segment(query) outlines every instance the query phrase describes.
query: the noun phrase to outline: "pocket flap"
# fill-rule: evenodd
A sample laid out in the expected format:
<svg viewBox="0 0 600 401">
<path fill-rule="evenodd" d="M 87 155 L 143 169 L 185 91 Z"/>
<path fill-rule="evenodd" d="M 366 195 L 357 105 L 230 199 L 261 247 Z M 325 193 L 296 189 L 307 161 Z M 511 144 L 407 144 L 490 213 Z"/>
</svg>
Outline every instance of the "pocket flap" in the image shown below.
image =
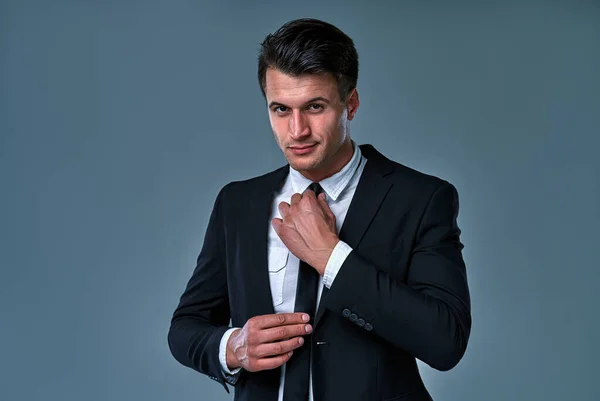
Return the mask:
<svg viewBox="0 0 600 401">
<path fill-rule="evenodd" d="M 289 250 L 285 248 L 278 247 L 274 247 L 269 250 L 268 259 L 268 268 L 269 272 L 279 272 L 282 268 L 286 266 L 289 254 Z"/>
</svg>

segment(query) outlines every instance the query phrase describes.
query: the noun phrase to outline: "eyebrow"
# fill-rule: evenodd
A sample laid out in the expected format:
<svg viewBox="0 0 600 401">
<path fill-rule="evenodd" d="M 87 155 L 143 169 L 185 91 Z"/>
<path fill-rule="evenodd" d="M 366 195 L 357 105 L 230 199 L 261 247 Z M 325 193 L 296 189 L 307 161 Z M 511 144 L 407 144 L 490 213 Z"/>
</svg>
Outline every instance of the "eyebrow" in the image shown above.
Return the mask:
<svg viewBox="0 0 600 401">
<path fill-rule="evenodd" d="M 328 99 L 319 96 L 311 99 L 304 103 L 304 105 L 306 105 L 320 101 L 330 105 L 330 101 Z M 271 108 L 274 106 L 283 106 L 289 108 L 291 108 L 290 107 L 282 103 L 273 101 L 269 103 L 269 108 Z"/>
</svg>

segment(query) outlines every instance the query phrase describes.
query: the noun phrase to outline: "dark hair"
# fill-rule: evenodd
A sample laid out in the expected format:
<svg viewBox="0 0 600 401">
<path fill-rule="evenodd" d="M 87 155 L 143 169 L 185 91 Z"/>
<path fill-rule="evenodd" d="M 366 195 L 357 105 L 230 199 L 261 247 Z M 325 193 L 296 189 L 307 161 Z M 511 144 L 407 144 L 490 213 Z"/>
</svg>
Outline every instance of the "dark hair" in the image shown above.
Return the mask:
<svg viewBox="0 0 600 401">
<path fill-rule="evenodd" d="M 340 97 L 344 101 L 352 90 L 356 87 L 358 76 L 358 56 L 353 40 L 334 25 L 315 19 L 304 18 L 288 22 L 278 29 L 275 33 L 267 35 L 261 45 L 258 60 L 258 79 L 262 93 L 265 98 L 266 74 L 268 68 L 273 68 L 285 74 L 296 77 L 307 74 L 331 73 L 336 80 Z"/>
</svg>

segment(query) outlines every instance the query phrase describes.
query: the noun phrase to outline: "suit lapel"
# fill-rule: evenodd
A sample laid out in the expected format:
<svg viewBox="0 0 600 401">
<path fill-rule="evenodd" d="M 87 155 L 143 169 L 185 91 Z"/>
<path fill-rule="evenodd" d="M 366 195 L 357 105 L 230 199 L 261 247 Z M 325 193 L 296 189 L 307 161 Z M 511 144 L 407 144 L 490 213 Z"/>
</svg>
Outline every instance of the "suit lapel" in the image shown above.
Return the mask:
<svg viewBox="0 0 600 401">
<path fill-rule="evenodd" d="M 392 186 L 391 181 L 386 180 L 385 176 L 393 171 L 393 163 L 375 150 L 373 146 L 368 145 L 360 145 L 361 151 L 367 160 L 343 224 L 340 231 L 339 238 L 354 249 L 358 247 L 369 225 L 375 216 L 382 202 Z M 325 308 L 323 305 L 327 290 L 324 286 L 314 322 L 315 327 L 318 324 L 324 313 Z"/>
<path fill-rule="evenodd" d="M 268 231 L 270 224 L 270 218 L 271 208 L 275 193 L 281 188 L 289 171 L 289 164 L 266 176 L 264 181 L 255 187 L 248 205 L 248 210 L 245 211 L 247 218 L 243 227 L 244 231 L 240 238 L 249 238 L 248 245 L 243 254 L 253 262 L 249 264 L 251 268 L 245 279 L 249 296 L 252 301 L 248 306 L 251 310 L 250 315 L 254 316 L 274 313 L 268 268 Z"/>
</svg>

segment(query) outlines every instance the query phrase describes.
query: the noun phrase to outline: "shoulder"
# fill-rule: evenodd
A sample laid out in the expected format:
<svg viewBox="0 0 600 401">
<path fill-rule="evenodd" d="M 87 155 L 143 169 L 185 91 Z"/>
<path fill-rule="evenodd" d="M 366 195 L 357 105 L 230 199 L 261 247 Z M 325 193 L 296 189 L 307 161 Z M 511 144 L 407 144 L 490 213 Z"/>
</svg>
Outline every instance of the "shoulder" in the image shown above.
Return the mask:
<svg viewBox="0 0 600 401">
<path fill-rule="evenodd" d="M 438 176 L 422 172 L 399 163 L 396 163 L 394 178 L 392 178 L 406 188 L 410 189 L 414 192 L 420 193 L 427 197 L 430 197 L 439 192 L 447 192 L 456 193 L 457 191 L 454 185 L 447 180 Z"/>
<path fill-rule="evenodd" d="M 425 173 L 396 162 L 394 162 L 395 168 L 391 178 L 394 183 L 394 191 L 397 195 L 409 199 L 413 205 L 419 205 L 425 209 L 434 205 L 444 204 L 456 208 L 458 207 L 458 192 L 455 186 L 447 180 L 434 175 Z"/>
<path fill-rule="evenodd" d="M 448 181 L 442 177 L 420 171 L 394 160 L 390 159 L 378 151 L 370 145 L 364 145 L 360 148 L 368 155 L 367 159 L 375 165 L 375 169 L 379 171 L 384 175 L 386 180 L 390 180 L 394 187 L 405 194 L 418 194 L 422 196 L 432 195 L 437 191 L 445 188 L 455 192 L 455 187 Z"/>
<path fill-rule="evenodd" d="M 458 192 L 453 184 L 441 177 L 423 172 L 391 159 L 383 155 L 371 145 L 361 145 L 361 150 L 368 161 L 365 169 L 369 171 L 366 178 L 379 180 L 376 176 L 381 176 L 389 185 L 388 199 L 399 207 L 406 207 L 419 215 L 431 208 L 437 209 L 440 207 L 458 210 Z"/>
</svg>

